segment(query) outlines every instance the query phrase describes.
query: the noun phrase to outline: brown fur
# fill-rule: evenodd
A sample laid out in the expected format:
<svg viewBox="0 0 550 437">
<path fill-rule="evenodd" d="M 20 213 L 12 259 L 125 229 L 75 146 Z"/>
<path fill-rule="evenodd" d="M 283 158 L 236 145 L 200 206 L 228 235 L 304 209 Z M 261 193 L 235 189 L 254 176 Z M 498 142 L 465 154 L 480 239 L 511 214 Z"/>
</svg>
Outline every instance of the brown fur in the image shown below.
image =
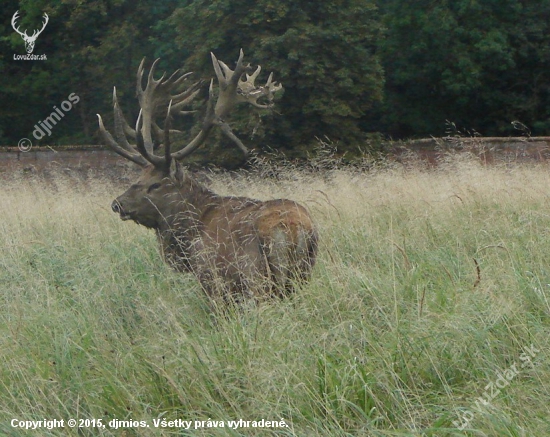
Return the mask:
<svg viewBox="0 0 550 437">
<path fill-rule="evenodd" d="M 152 166 L 146 168 L 139 180 L 113 202 L 113 210 L 121 215 L 124 220 L 130 219 L 149 228 L 155 229 L 165 261 L 176 269 L 194 273 L 210 296 L 221 296 L 225 298 L 258 297 L 273 295 L 282 295 L 292 290 L 294 283 L 308 281 L 316 258 L 318 236 L 310 215 L 304 207 L 290 200 L 279 200 L 261 201 L 243 197 L 222 197 L 203 186 L 190 176 L 184 175 L 178 164 L 174 162 L 169 174 Z"/>
</svg>

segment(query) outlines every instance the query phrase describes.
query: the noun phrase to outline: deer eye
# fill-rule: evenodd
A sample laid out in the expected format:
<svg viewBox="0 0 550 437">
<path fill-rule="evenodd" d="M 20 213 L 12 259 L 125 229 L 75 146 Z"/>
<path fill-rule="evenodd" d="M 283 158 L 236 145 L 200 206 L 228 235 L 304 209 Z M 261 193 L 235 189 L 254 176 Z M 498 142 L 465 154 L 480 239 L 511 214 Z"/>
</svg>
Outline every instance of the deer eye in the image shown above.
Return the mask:
<svg viewBox="0 0 550 437">
<path fill-rule="evenodd" d="M 147 191 L 148 193 L 160 187 L 162 185 L 159 183 L 154 183 L 148 187 Z"/>
</svg>

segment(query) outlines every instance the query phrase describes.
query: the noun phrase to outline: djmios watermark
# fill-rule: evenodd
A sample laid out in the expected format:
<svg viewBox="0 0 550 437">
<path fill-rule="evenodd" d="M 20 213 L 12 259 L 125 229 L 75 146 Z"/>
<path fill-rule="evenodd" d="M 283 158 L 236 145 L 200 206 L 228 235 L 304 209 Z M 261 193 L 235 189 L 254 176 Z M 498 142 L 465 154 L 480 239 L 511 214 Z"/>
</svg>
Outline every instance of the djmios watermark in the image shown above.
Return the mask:
<svg viewBox="0 0 550 437">
<path fill-rule="evenodd" d="M 519 374 L 521 369 L 525 368 L 527 365 L 532 364 L 532 360 L 540 350 L 535 348 L 533 344 L 529 348 L 525 348 L 519 357 L 521 364 L 515 362 L 502 372 L 497 371 L 495 380 L 488 383 L 484 388 L 483 394 L 474 401 L 470 408 L 463 410 L 459 421 L 453 421 L 453 426 L 461 430 L 465 429 L 475 417 L 473 410 L 479 413 L 483 411 L 484 407 L 490 406 L 492 400 L 498 396 L 502 389 L 509 385 L 512 380 Z"/>
<path fill-rule="evenodd" d="M 54 111 L 49 116 L 35 124 L 32 134 L 36 140 L 40 140 L 46 136 L 50 136 L 52 132 L 53 127 L 80 101 L 80 97 L 74 93 L 71 93 L 66 100 L 65 100 L 59 105 L 61 109 L 56 106 L 53 107 Z M 27 138 L 22 138 L 18 143 L 18 148 L 23 152 L 27 152 L 31 150 L 32 146 L 32 141 Z"/>
</svg>

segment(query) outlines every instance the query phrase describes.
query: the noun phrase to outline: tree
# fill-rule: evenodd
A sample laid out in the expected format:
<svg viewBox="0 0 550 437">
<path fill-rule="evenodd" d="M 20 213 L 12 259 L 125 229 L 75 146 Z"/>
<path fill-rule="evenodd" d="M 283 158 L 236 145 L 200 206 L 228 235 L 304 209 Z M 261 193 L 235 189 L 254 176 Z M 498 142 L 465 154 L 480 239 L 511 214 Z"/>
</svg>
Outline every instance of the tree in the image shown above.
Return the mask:
<svg viewBox="0 0 550 437">
<path fill-rule="evenodd" d="M 49 23 L 37 42 L 36 50 L 47 55 L 47 61 L 17 61 L 0 57 L 0 64 L 7 72 L 0 95 L 2 100 L 9 101 L 11 105 L 0 108 L 0 133 L 4 135 L 3 140 L 16 143 L 19 138 L 30 135 L 34 125 L 45 118 L 73 92 L 81 99 L 42 142 L 46 144 L 81 143 L 89 144 L 96 142 L 97 119 L 95 114 L 108 112 L 112 109 L 111 96 L 113 86 L 117 86 L 121 100 L 135 107 L 135 72 L 140 61 L 146 55 L 151 61 L 158 46 L 155 42 L 156 32 L 163 31 L 155 26 L 174 10 L 177 0 L 165 1 L 160 3 L 153 0 L 101 0 L 90 2 L 67 0 L 52 3 L 42 0 L 27 0 L 19 5 L 13 0 L 2 23 L 7 23 L 0 42 L 10 52 L 21 52 L 22 46 L 21 40 L 9 24 L 12 14 L 19 8 L 23 30 L 27 25 L 30 29 L 40 22 L 43 12 L 49 14 Z"/>
<path fill-rule="evenodd" d="M 412 136 L 440 135 L 444 133 L 446 119 L 469 129 L 474 129 L 485 135 L 512 135 L 511 121 L 518 120 L 533 127 L 533 133 L 547 133 L 550 126 L 548 119 L 549 101 L 550 33 L 550 2 L 546 0 L 527 2 L 519 0 L 494 0 L 480 1 L 462 0 L 444 1 L 422 0 L 414 2 L 403 0 L 388 0 L 380 3 L 387 29 L 386 39 L 380 41 L 383 63 L 386 73 L 386 98 L 381 127 L 397 137 Z"/>
<path fill-rule="evenodd" d="M 189 69 L 205 74 L 211 74 L 209 51 L 214 51 L 219 59 L 234 60 L 241 46 L 252 64 L 261 63 L 265 71 L 274 71 L 276 80 L 283 82 L 285 96 L 276 103 L 276 118 L 263 114 L 260 132 L 264 135 L 262 143 L 295 151 L 314 142 L 316 136 L 327 136 L 344 146 L 360 142 L 364 135 L 360 124 L 374 104 L 382 98 L 383 74 L 375 49 L 380 32 L 377 9 L 370 0 L 335 0 L 320 2 L 280 0 L 263 0 L 251 3 L 243 0 L 195 0 L 177 8 L 167 22 L 176 29 L 178 47 L 191 54 L 186 64 Z M 247 121 L 241 120 L 235 128 L 242 130 Z"/>
</svg>

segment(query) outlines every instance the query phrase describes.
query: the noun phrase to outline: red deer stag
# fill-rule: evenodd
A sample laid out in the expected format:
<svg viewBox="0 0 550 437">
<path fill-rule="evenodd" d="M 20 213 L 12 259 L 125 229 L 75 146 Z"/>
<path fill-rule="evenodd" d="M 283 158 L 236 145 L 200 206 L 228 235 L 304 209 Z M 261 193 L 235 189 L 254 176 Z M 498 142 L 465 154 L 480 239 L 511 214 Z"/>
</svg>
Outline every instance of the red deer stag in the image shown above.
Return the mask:
<svg viewBox="0 0 550 437">
<path fill-rule="evenodd" d="M 175 90 L 190 76 L 177 71 L 168 78 L 153 79 L 158 59 L 153 63 L 149 73 L 146 88 L 142 88 L 143 60 L 137 74 L 137 95 L 141 109 L 134 129 L 128 126 L 118 102 L 115 89 L 113 93 L 114 117 L 114 137 L 107 131 L 99 114 L 99 128 L 103 140 L 120 155 L 144 167 L 141 177 L 123 194 L 113 201 L 112 208 L 124 220 L 130 220 L 155 230 L 165 261 L 175 269 L 194 273 L 207 293 L 212 297 L 235 298 L 283 295 L 292 290 L 295 283 L 308 280 L 316 257 L 318 236 L 310 215 L 304 207 L 293 201 L 284 199 L 263 201 L 242 197 L 222 197 L 202 185 L 180 166 L 179 161 L 187 157 L 205 141 L 215 125 L 247 154 L 248 150 L 232 131 L 226 120 L 238 103 L 248 103 L 259 108 L 268 108 L 272 106 L 273 93 L 283 87 L 273 82 L 271 73 L 264 87 L 253 84 L 261 70 L 259 66 L 252 74 L 250 65 L 244 65 L 242 49 L 235 70 L 231 69 L 211 54 L 219 89 L 216 97 L 211 79 L 205 114 L 198 133 L 186 146 L 175 152 L 170 151 L 170 134 L 180 132 L 171 128 L 172 116 L 187 113 L 181 109 L 187 106 L 198 94 L 201 82 L 194 83 L 180 93 Z M 153 149 L 163 145 L 164 154 L 155 154 Z M 157 123 L 156 118 L 164 117 L 163 130 Z M 267 98 L 267 104 L 257 102 L 262 97 Z M 135 139 L 135 146 L 130 144 L 127 137 Z"/>
</svg>

